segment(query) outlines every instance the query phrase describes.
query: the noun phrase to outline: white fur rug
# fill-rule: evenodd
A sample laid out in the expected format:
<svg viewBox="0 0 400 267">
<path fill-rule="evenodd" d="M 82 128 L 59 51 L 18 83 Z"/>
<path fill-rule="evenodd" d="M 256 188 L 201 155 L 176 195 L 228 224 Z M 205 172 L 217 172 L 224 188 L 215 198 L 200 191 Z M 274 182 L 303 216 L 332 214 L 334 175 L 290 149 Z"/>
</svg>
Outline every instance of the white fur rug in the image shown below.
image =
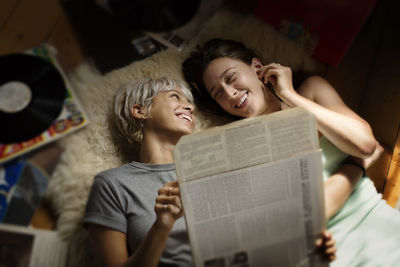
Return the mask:
<svg viewBox="0 0 400 267">
<path fill-rule="evenodd" d="M 195 46 L 215 37 L 239 40 L 245 43 L 249 47 L 257 51 L 266 62 L 278 62 L 284 65 L 289 65 L 295 70 L 300 69 L 317 73 L 323 70 L 323 64 L 317 62 L 307 55 L 297 46 L 270 26 L 250 15 L 245 16 L 225 11 L 221 11 L 210 18 L 184 51 L 180 53 L 169 49 L 103 76 L 88 64 L 81 65 L 70 75 L 70 79 L 76 90 L 80 99 L 88 114 L 91 122 L 88 126 L 60 140 L 59 144 L 65 149 L 62 158 L 53 175 L 49 186 L 46 195 L 58 217 L 57 226 L 60 235 L 70 243 L 69 261 L 68 266 L 95 266 L 90 252 L 87 233 L 81 224 L 88 195 L 95 174 L 103 170 L 118 166 L 137 157 L 137 147 L 133 146 L 127 147 L 122 139 L 116 133 L 110 116 L 114 93 L 121 85 L 129 81 L 143 77 L 157 77 L 168 76 L 172 78 L 182 78 L 181 69 L 181 64 Z M 207 126 L 212 122 L 201 114 L 197 114 L 198 120 L 196 131 Z"/>
</svg>

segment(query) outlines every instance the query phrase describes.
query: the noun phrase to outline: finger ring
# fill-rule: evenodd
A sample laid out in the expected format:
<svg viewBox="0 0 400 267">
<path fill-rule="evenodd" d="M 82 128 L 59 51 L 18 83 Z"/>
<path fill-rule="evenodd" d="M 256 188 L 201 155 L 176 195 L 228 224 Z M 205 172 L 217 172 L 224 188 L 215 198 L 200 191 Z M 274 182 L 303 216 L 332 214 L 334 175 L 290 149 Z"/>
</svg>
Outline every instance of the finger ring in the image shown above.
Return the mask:
<svg viewBox="0 0 400 267">
<path fill-rule="evenodd" d="M 169 187 L 168 191 L 168 195 L 169 195 L 173 188 L 171 187 Z"/>
<path fill-rule="evenodd" d="M 277 66 L 280 67 L 280 65 L 281 64 L 277 63 Z"/>
<path fill-rule="evenodd" d="M 168 210 L 167 205 L 168 204 L 164 204 L 164 210 L 167 211 Z"/>
</svg>

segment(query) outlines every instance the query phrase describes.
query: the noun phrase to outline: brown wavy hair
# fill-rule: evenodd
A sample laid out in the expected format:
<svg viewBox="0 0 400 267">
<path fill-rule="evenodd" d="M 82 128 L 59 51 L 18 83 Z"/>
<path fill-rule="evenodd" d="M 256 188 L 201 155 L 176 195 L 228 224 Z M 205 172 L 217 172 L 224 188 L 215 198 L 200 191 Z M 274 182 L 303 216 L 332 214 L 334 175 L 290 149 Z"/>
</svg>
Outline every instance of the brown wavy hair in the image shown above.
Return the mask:
<svg viewBox="0 0 400 267">
<path fill-rule="evenodd" d="M 232 118 L 232 116 L 223 110 L 210 95 L 205 86 L 203 80 L 203 74 L 210 63 L 212 61 L 219 58 L 226 57 L 237 59 L 245 63 L 250 65 L 253 58 L 260 58 L 255 52 L 249 49 L 242 43 L 234 40 L 216 39 L 211 39 L 202 46 L 198 46 L 182 64 L 182 68 L 183 74 L 187 82 L 191 87 L 195 103 L 200 110 L 221 115 L 221 113 Z"/>
<path fill-rule="evenodd" d="M 194 97 L 194 101 L 197 107 L 204 112 L 215 113 L 213 114 L 224 115 L 231 118 L 236 118 L 222 109 L 211 96 L 205 87 L 203 80 L 203 74 L 211 61 L 223 57 L 227 57 L 239 60 L 249 65 L 252 63 L 252 59 L 255 58 L 262 60 L 254 51 L 248 48 L 242 43 L 234 40 L 220 39 L 216 38 L 208 41 L 202 46 L 198 46 L 182 64 L 182 72 L 187 82 L 190 86 Z M 300 70 L 295 73 L 292 69 L 293 84 L 296 89 L 305 78 L 311 74 Z"/>
</svg>

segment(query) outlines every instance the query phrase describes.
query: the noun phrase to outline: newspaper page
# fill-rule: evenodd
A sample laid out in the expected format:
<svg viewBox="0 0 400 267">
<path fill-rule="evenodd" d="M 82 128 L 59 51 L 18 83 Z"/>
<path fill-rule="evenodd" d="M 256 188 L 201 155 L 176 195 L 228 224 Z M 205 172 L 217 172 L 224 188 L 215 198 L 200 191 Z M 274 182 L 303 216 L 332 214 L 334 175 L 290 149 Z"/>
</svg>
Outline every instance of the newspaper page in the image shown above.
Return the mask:
<svg viewBox="0 0 400 267">
<path fill-rule="evenodd" d="M 180 183 L 219 173 L 268 162 L 274 161 L 309 151 L 313 151 L 319 148 L 316 122 L 312 114 L 300 108 L 293 108 L 293 109 L 277 112 L 267 115 L 240 120 L 229 124 L 182 137 L 173 151 L 178 180 Z"/>
<path fill-rule="evenodd" d="M 296 108 L 264 116 L 248 119 L 183 137 L 174 150 L 174 157 L 193 257 L 196 266 L 326 266 L 330 266 L 314 252 L 314 241 L 324 226 L 324 206 L 322 184 L 322 154 L 318 147 L 318 142 L 315 118 L 303 109 Z"/>
<path fill-rule="evenodd" d="M 0 256 L 0 262 L 4 263 L 7 266 L 47 267 L 62 267 L 66 266 L 67 254 L 67 243 L 59 238 L 56 231 L 35 229 L 9 224 L 0 224 L 0 245 L 2 252 Z"/>
</svg>

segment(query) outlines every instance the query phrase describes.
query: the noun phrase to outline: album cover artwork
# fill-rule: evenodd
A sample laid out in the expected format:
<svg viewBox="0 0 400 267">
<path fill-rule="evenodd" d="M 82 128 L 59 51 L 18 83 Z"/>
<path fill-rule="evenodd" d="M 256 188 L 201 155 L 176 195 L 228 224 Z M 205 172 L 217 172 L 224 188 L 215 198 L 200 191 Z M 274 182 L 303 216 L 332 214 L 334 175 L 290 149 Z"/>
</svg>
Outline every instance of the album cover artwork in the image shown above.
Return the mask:
<svg viewBox="0 0 400 267">
<path fill-rule="evenodd" d="M 3 220 L 7 211 L 11 197 L 15 190 L 17 184 L 24 168 L 26 161 L 25 157 L 21 157 L 10 161 L 3 165 L 0 165 L 0 222 L 3 222 Z"/>
<path fill-rule="evenodd" d="M 0 56 L 0 69 L 2 73 L 0 80 L 0 123 L 2 130 L 0 134 L 0 164 L 47 144 L 87 125 L 88 119 L 57 59 L 57 50 L 49 44 L 43 44 L 22 53 Z"/>
<path fill-rule="evenodd" d="M 42 197 L 47 187 L 49 180 L 47 173 L 33 163 L 33 162 L 28 161 L 23 155 L 0 166 L 0 222 L 4 223 L 8 223 L 16 225 L 28 226 L 34 214 L 42 199 Z"/>
</svg>

